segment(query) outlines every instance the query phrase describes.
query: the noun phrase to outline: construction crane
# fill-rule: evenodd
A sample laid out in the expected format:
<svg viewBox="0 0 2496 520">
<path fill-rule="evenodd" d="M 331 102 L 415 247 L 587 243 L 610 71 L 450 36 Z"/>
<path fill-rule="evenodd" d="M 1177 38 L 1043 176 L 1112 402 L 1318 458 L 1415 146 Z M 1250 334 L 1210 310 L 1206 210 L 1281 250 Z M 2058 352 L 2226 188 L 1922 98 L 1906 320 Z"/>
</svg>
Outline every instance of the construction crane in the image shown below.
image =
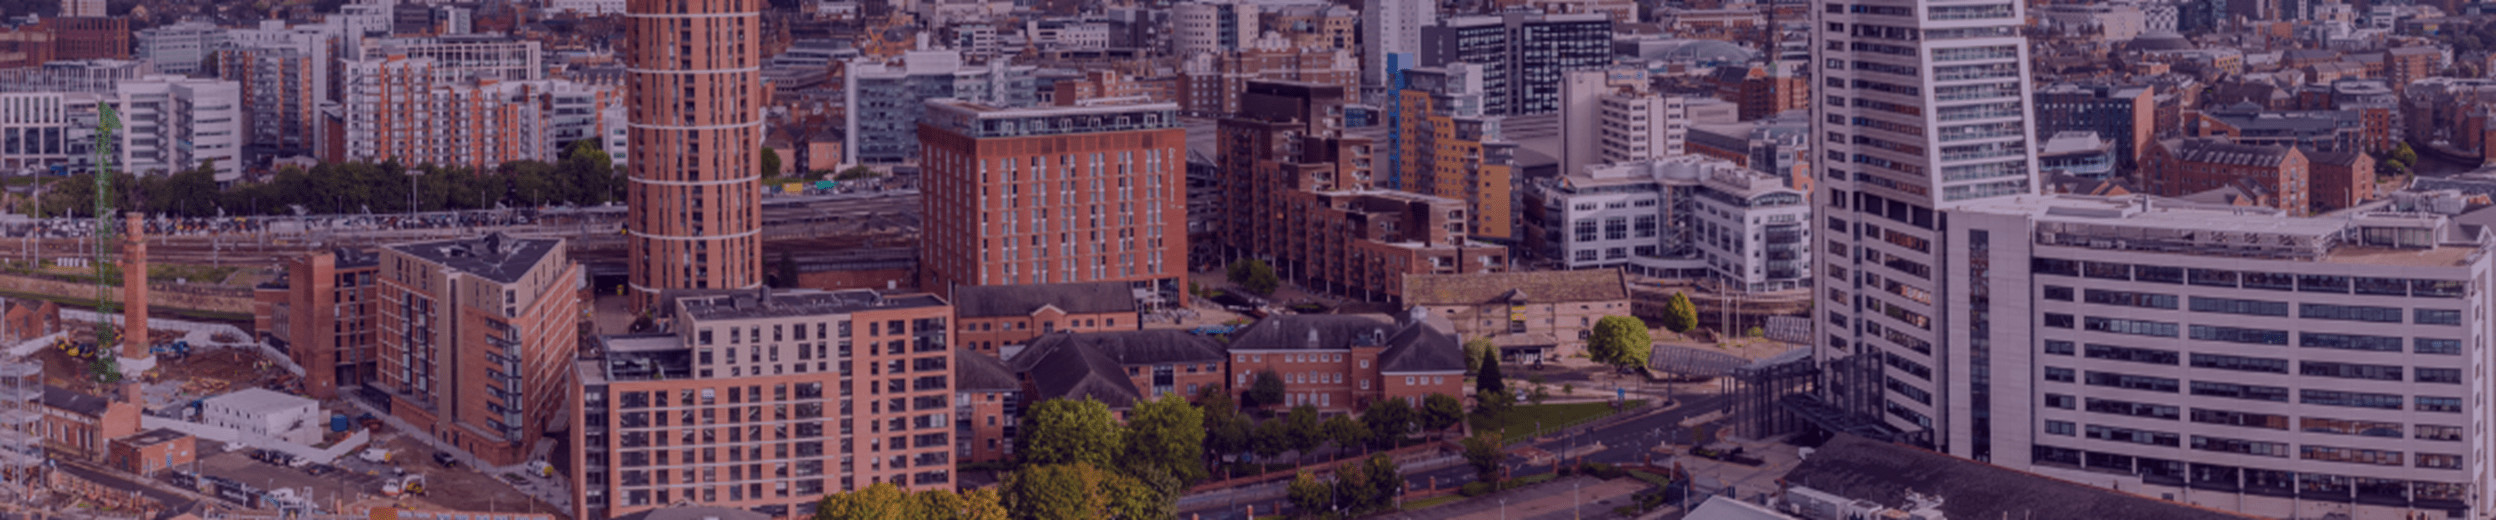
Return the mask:
<svg viewBox="0 0 2496 520">
<path fill-rule="evenodd" d="M 113 228 L 110 217 L 113 209 L 111 193 L 112 169 L 114 151 L 114 133 L 122 127 L 111 104 L 99 104 L 99 120 L 97 124 L 94 151 L 97 168 L 94 176 L 94 251 L 91 263 L 96 279 L 96 355 L 100 356 L 115 352 L 114 328 L 108 319 L 118 311 L 110 296 L 110 280 L 105 268 L 113 235 Z"/>
</svg>

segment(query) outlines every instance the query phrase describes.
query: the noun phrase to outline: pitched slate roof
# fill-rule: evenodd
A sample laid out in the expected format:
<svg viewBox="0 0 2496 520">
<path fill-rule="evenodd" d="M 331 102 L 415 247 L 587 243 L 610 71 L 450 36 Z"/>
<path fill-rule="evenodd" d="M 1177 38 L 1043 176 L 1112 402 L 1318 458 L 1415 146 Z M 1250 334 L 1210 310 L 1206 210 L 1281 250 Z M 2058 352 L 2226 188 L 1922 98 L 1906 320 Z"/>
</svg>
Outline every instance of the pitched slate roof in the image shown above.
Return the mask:
<svg viewBox="0 0 2496 520">
<path fill-rule="evenodd" d="M 1388 348 L 1379 354 L 1381 373 L 1442 372 L 1460 373 L 1467 368 L 1460 339 L 1453 331 L 1453 324 L 1443 317 L 1431 316 L 1418 323 L 1408 323 L 1387 340 Z"/>
<path fill-rule="evenodd" d="M 968 351 L 957 351 L 955 355 L 956 386 L 961 390 L 972 391 L 1012 391 L 1020 388 L 1019 382 L 1011 368 L 1002 361 L 990 355 Z"/>
<path fill-rule="evenodd" d="M 1629 297 L 1625 279 L 1618 269 L 1515 272 L 1475 274 L 1414 274 L 1405 276 L 1405 302 L 1412 305 L 1476 305 L 1505 303 L 1516 297 L 1534 303 L 1596 301 L 1625 301 Z"/>
<path fill-rule="evenodd" d="M 1939 509 L 1949 518 L 1976 519 L 2009 518 L 2031 520 L 2085 520 L 2127 518 L 2181 520 L 2254 518 L 2080 484 L 1853 435 L 1840 433 L 1820 447 L 1785 477 L 1784 482 L 1846 497 L 1895 506 L 1905 505 L 1907 492 L 1939 496 Z"/>
<path fill-rule="evenodd" d="M 2280 165 L 2295 151 L 2289 147 L 2241 144 L 2206 138 L 2173 139 L 2161 143 L 2178 159 L 2189 162 L 2231 165 L 2272 167 Z"/>
<path fill-rule="evenodd" d="M 1126 371 L 1126 366 L 1220 362 L 1226 355 L 1218 344 L 1207 338 L 1172 329 L 1151 329 L 1130 331 L 1047 334 L 1033 340 L 1007 364 L 1012 372 L 1030 381 L 1037 395 L 1028 396 L 1030 401 L 1059 398 L 1099 400 L 1113 409 L 1125 409 L 1148 397 L 1145 391 L 1136 387 Z"/>
<path fill-rule="evenodd" d="M 1286 315 L 1273 316 L 1258 321 L 1238 331 L 1228 344 L 1228 350 L 1281 350 L 1338 349 L 1355 346 L 1368 347 L 1384 346 L 1391 334 L 1398 331 L 1399 325 L 1371 318 L 1343 315 Z"/>
<path fill-rule="evenodd" d="M 957 287 L 953 292 L 957 317 L 964 318 L 1027 316 L 1045 306 L 1052 306 L 1071 314 L 1085 314 L 1139 311 L 1132 291 L 1126 282 L 1094 282 L 1032 285 Z"/>
<path fill-rule="evenodd" d="M 102 397 L 82 393 L 56 386 L 44 385 L 42 399 L 45 406 L 89 416 L 101 416 L 107 409 L 109 401 Z"/>
</svg>

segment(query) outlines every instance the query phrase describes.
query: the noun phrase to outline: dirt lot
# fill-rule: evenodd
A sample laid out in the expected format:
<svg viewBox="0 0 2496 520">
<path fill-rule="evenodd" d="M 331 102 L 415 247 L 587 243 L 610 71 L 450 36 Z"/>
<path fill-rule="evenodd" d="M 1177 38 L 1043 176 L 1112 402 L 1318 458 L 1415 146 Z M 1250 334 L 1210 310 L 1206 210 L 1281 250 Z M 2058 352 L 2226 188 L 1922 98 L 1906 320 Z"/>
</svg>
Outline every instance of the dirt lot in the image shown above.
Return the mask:
<svg viewBox="0 0 2496 520">
<path fill-rule="evenodd" d="M 423 496 L 381 497 L 375 491 L 367 501 L 353 505 L 366 506 L 389 504 L 402 506 L 466 511 L 553 514 L 559 519 L 567 518 L 550 505 L 531 499 L 506 483 L 496 481 L 494 477 L 471 471 L 464 466 L 445 469 L 431 460 L 433 449 L 413 440 L 395 435 L 380 444 L 395 452 L 391 466 L 425 475 L 428 483 L 427 493 Z"/>
<path fill-rule="evenodd" d="M 258 355 L 235 349 L 201 351 L 182 360 L 171 360 L 161 357 L 156 380 L 181 382 L 185 394 L 197 397 L 220 394 L 228 391 L 254 387 L 273 378 L 292 379 L 283 370 L 266 364 Z M 35 355 L 46 363 L 47 383 L 94 395 L 105 395 L 118 391 L 96 383 L 89 375 L 88 364 L 57 349 L 46 347 Z M 91 324 L 71 321 L 68 325 L 73 331 L 74 341 L 92 341 Z M 166 343 L 178 338 L 181 332 L 156 331 L 150 335 Z"/>
</svg>

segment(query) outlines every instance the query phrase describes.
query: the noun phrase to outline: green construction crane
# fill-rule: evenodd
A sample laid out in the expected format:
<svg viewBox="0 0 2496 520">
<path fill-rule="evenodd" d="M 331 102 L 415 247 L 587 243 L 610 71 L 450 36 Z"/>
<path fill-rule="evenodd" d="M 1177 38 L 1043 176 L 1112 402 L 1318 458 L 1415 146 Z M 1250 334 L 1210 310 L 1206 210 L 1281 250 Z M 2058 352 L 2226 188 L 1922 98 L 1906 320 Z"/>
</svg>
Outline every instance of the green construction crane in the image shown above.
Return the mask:
<svg viewBox="0 0 2496 520">
<path fill-rule="evenodd" d="M 122 127 L 111 104 L 99 104 L 99 121 L 97 125 L 94 148 L 96 167 L 94 178 L 94 254 L 91 262 L 96 280 L 97 301 L 96 342 L 98 356 L 114 353 L 115 331 L 108 319 L 118 311 L 110 293 L 111 283 L 106 269 L 113 233 L 111 218 L 113 211 L 111 188 L 113 158 L 115 154 L 114 134 Z"/>
</svg>

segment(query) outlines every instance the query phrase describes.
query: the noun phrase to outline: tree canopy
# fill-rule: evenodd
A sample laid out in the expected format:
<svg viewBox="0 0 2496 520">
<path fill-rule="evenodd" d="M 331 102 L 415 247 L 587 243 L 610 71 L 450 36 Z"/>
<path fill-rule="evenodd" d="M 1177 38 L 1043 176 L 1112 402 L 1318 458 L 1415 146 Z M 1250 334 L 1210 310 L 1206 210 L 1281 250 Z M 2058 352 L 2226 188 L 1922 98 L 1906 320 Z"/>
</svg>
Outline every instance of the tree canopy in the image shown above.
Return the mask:
<svg viewBox="0 0 2496 520">
<path fill-rule="evenodd" d="M 1463 419 L 1464 412 L 1462 402 L 1456 397 L 1443 394 L 1432 394 L 1424 399 L 1424 405 L 1419 415 L 1419 423 L 1427 432 L 1442 432 L 1455 425 Z"/>
<path fill-rule="evenodd" d="M 1028 466 L 1007 477 L 1004 487 L 1007 491 L 1004 502 L 1015 518 L 1025 520 L 1080 520 L 1113 519 L 1137 520 L 1163 518 L 1152 514 L 1167 507 L 1144 502 L 1156 494 L 1149 486 L 1135 478 L 1088 464 L 1077 463 Z"/>
<path fill-rule="evenodd" d="M 1500 475 L 1500 469 L 1506 458 L 1506 449 L 1497 431 L 1484 431 L 1462 441 L 1462 456 L 1477 472 L 1477 478 L 1483 482 L 1498 482 Z"/>
<path fill-rule="evenodd" d="M 1017 442 L 1022 444 L 1020 452 L 1026 462 L 1033 465 L 1088 464 L 1097 467 L 1110 467 L 1124 451 L 1119 427 L 1106 405 L 1096 400 L 1054 399 L 1042 402 L 1028 411 Z"/>
<path fill-rule="evenodd" d="M 1597 321 L 1588 343 L 1589 353 L 1594 361 L 1619 368 L 1641 367 L 1646 365 L 1653 347 L 1652 339 L 1643 321 L 1630 316 L 1606 316 Z"/>
<path fill-rule="evenodd" d="M 1466 358 L 1467 368 L 1468 373 L 1477 373 L 1481 368 L 1486 355 L 1496 350 L 1496 344 L 1490 339 L 1485 336 L 1468 340 L 1463 345 L 1463 352 Z"/>
<path fill-rule="evenodd" d="M 164 174 L 136 176 L 126 172 L 113 173 L 114 207 L 121 210 L 184 217 L 238 216 L 251 215 L 292 215 L 298 205 L 311 214 L 386 213 L 416 211 L 470 210 L 564 204 L 587 206 L 622 200 L 626 184 L 606 153 L 597 149 L 592 140 L 577 141 L 558 162 L 514 161 L 481 171 L 469 167 L 360 162 L 321 163 L 310 168 L 282 167 L 263 183 L 237 183 L 220 189 L 210 165 Z M 82 174 L 57 178 L 47 186 L 36 207 L 43 216 L 92 216 L 94 177 Z"/>
<path fill-rule="evenodd" d="M 1284 397 L 1286 392 L 1285 384 L 1277 372 L 1271 369 L 1257 371 L 1249 390 L 1242 395 L 1245 401 L 1244 406 L 1262 408 L 1283 404 Z"/>
<path fill-rule="evenodd" d="M 1251 258 L 1233 262 L 1228 268 L 1227 275 L 1228 280 L 1250 291 L 1263 295 L 1270 295 L 1279 288 L 1280 282 L 1272 267 L 1262 260 Z"/>
<path fill-rule="evenodd" d="M 1664 311 L 1663 324 L 1666 329 L 1678 333 L 1685 333 L 1697 327 L 1697 312 L 1695 306 L 1685 293 L 1676 292 L 1667 302 Z"/>
<path fill-rule="evenodd" d="M 1389 398 L 1373 403 L 1362 412 L 1362 420 L 1375 438 L 1392 444 L 1406 433 L 1412 430 L 1414 411 L 1405 399 L 1397 398 Z"/>
<path fill-rule="evenodd" d="M 1208 476 L 1203 461 L 1207 432 L 1205 425 L 1205 413 L 1177 394 L 1171 393 L 1156 399 L 1137 403 L 1123 429 L 1125 453 L 1121 467 L 1132 469 L 1152 469 L 1166 472 L 1184 484 L 1200 482 Z"/>
<path fill-rule="evenodd" d="M 947 490 L 927 490 L 914 493 L 902 490 L 890 483 L 880 482 L 854 492 L 831 494 L 823 497 L 815 515 L 814 520 L 1007 520 L 1009 516 L 998 494 L 992 490 L 977 490 L 958 493 Z"/>
</svg>

